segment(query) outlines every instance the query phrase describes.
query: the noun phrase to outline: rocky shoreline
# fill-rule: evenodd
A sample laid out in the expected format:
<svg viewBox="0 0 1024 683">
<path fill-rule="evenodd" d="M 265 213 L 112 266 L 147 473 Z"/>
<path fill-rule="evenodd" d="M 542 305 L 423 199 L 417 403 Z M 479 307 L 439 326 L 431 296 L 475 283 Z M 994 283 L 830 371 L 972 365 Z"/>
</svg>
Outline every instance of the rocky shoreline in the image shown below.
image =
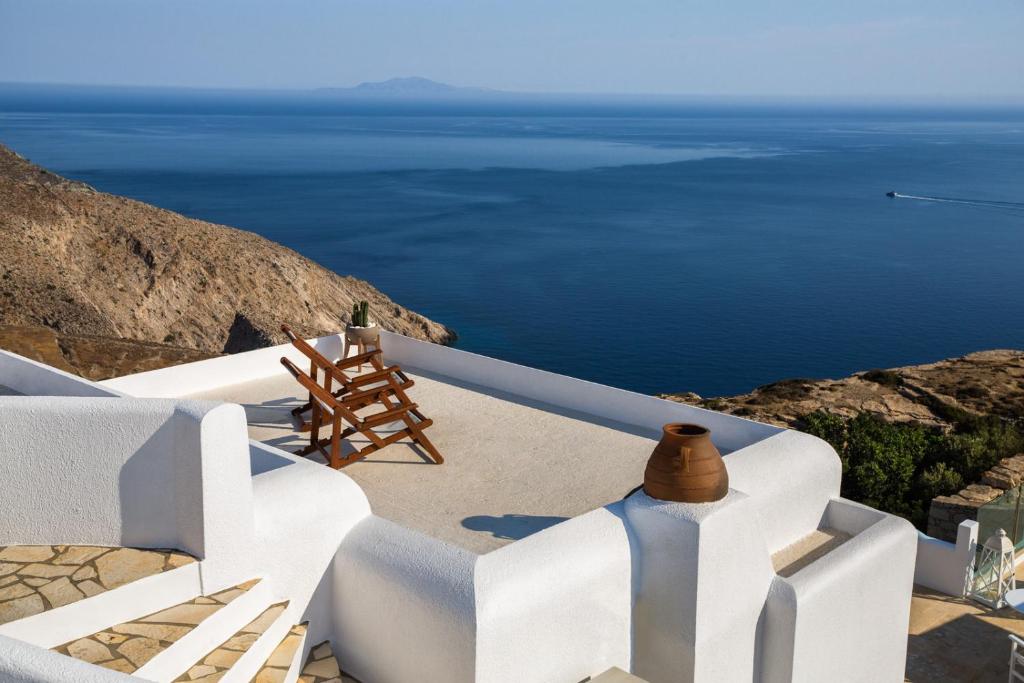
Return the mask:
<svg viewBox="0 0 1024 683">
<path fill-rule="evenodd" d="M 787 379 L 760 387 L 748 393 L 729 397 L 703 398 L 692 393 L 664 394 L 663 398 L 695 405 L 782 426 L 800 428 L 802 416 L 822 410 L 846 417 L 869 413 L 892 422 L 909 422 L 946 429 L 950 427 L 947 410 L 950 406 L 980 415 L 996 415 L 1012 419 L 1024 419 L 1024 350 L 988 350 L 926 364 L 863 371 L 841 379 Z"/>
</svg>

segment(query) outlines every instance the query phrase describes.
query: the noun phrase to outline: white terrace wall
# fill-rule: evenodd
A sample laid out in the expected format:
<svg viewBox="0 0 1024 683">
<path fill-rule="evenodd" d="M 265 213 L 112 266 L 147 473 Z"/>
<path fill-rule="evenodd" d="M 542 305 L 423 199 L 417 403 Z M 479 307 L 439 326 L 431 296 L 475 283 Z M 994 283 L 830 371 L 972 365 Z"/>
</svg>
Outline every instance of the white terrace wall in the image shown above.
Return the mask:
<svg viewBox="0 0 1024 683">
<path fill-rule="evenodd" d="M 75 544 L 179 548 L 205 560 L 201 570 L 206 592 L 228 586 L 249 563 L 252 543 L 252 493 L 244 412 L 239 406 L 209 402 L 69 397 L 1 397 L 0 402 L 0 479 L 4 484 L 4 514 L 0 519 L 0 544 Z"/>
<path fill-rule="evenodd" d="M 333 637 L 334 580 L 332 566 L 338 549 L 346 535 L 358 524 L 370 516 L 370 506 L 365 494 L 354 481 L 343 473 L 253 441 L 249 446 L 252 463 L 256 546 L 255 567 L 257 575 L 271 578 L 276 600 L 289 600 L 289 609 L 296 609 L 292 622 L 309 621 L 306 644 L 313 645 Z"/>
<path fill-rule="evenodd" d="M 519 683 L 523 681 L 580 681 L 616 666 L 629 671 L 632 661 L 632 639 L 633 549 L 621 501 L 563 522 L 479 557 L 475 565 L 476 623 L 476 681 L 483 683 Z"/>
<path fill-rule="evenodd" d="M 767 603 L 762 679 L 768 683 L 834 681 L 903 681 L 916 547 L 916 532 L 908 521 L 842 499 L 831 501 L 823 524 L 853 534 L 853 538 L 788 578 L 776 575 Z"/>
<path fill-rule="evenodd" d="M 716 445 L 724 451 L 736 450 L 783 431 L 778 427 L 519 365 L 382 331 L 382 346 L 388 361 L 431 373 L 505 392 L 553 406 L 649 429 L 658 434 L 664 423 L 685 421 L 698 422 L 711 428 Z M 102 386 L 135 396 L 165 398 L 196 394 L 221 387 L 262 379 L 286 372 L 278 360 L 284 355 L 303 367 L 309 363 L 289 344 L 276 346 L 103 381 Z M 340 335 L 330 335 L 309 341 L 328 358 L 337 358 L 341 354 L 343 342 Z"/>
<path fill-rule="evenodd" d="M 289 343 L 241 353 L 217 357 L 209 359 L 106 380 L 100 383 L 104 387 L 137 397 L 172 398 L 202 393 L 221 387 L 263 379 L 287 372 L 280 363 L 281 356 L 287 357 L 303 368 L 308 367 L 309 361 Z M 342 336 L 330 335 L 308 341 L 327 358 L 339 358 L 342 352 Z"/>
<path fill-rule="evenodd" d="M 389 361 L 542 402 L 546 404 L 649 429 L 660 435 L 662 425 L 672 422 L 695 422 L 707 426 L 712 432 L 714 442 L 722 450 L 735 451 L 784 430 L 777 427 L 662 399 L 453 349 L 387 332 L 382 332 L 382 346 Z"/>
<path fill-rule="evenodd" d="M 95 397 L 114 397 L 124 395 L 114 389 L 106 387 L 50 366 L 0 349 L 0 384 L 27 396 L 72 396 Z"/>
<path fill-rule="evenodd" d="M 447 683 L 471 683 L 476 680 L 476 623 L 473 554 L 373 515 L 360 522 L 345 538 L 338 551 L 333 570 L 334 651 L 347 670 L 358 679 L 378 683 L 404 683 L 408 681 L 443 681 Z"/>
<path fill-rule="evenodd" d="M 949 595 L 959 597 L 964 595 L 970 584 L 979 538 L 979 523 L 974 520 L 965 520 L 957 527 L 957 539 L 955 544 L 934 538 L 919 532 L 915 570 L 915 583 L 925 586 Z"/>
</svg>

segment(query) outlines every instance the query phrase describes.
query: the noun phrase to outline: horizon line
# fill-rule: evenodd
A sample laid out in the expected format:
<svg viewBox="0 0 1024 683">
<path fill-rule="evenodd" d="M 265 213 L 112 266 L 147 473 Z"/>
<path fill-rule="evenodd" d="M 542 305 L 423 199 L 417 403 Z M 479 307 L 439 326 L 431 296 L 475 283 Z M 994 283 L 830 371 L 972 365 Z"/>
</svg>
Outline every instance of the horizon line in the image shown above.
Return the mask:
<svg viewBox="0 0 1024 683">
<path fill-rule="evenodd" d="M 380 93 L 362 93 L 362 97 L 377 99 L 428 99 L 432 97 L 447 99 L 482 99 L 506 96 L 531 97 L 586 97 L 715 100 L 848 102 L 855 100 L 875 103 L 894 102 L 910 103 L 919 102 L 938 102 L 981 105 L 994 103 L 1024 105 L 1024 93 L 948 94 L 939 93 L 902 95 L 875 93 L 857 93 L 824 95 L 803 93 L 756 94 L 749 93 L 661 92 L 555 91 L 529 91 L 496 89 L 483 86 L 458 86 L 430 79 L 424 79 L 462 92 L 407 95 Z M 326 90 L 353 90 L 365 83 L 385 83 L 393 79 L 382 81 L 364 81 L 355 85 L 285 86 L 264 87 L 256 86 L 168 85 L 149 85 L 125 83 L 80 83 L 56 81 L 14 81 L 0 80 L 0 86 L 57 87 L 92 89 L 150 90 L 240 93 L 291 94 L 315 93 Z"/>
</svg>

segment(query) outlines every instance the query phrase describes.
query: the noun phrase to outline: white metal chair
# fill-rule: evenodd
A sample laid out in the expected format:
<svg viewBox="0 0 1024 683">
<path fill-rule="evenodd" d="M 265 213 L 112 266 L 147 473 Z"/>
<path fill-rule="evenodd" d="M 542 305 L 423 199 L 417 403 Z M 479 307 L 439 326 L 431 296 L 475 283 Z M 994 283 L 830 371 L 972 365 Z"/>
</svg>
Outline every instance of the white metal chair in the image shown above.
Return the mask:
<svg viewBox="0 0 1024 683">
<path fill-rule="evenodd" d="M 1011 653 L 1009 665 L 1009 683 L 1019 683 L 1024 682 L 1024 640 L 1013 634 L 1007 634 L 1011 643 Z"/>
</svg>

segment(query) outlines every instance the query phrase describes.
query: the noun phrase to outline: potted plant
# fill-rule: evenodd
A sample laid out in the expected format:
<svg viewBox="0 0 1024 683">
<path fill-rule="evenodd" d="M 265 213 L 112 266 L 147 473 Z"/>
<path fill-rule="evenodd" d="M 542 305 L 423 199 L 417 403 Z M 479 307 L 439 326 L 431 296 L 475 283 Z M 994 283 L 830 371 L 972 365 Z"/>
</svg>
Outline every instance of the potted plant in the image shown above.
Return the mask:
<svg viewBox="0 0 1024 683">
<path fill-rule="evenodd" d="M 370 321 L 368 313 L 368 302 L 364 300 L 353 305 L 351 320 L 346 327 L 346 336 L 351 342 L 365 344 L 367 343 L 376 344 L 379 334 L 376 323 Z"/>
</svg>

